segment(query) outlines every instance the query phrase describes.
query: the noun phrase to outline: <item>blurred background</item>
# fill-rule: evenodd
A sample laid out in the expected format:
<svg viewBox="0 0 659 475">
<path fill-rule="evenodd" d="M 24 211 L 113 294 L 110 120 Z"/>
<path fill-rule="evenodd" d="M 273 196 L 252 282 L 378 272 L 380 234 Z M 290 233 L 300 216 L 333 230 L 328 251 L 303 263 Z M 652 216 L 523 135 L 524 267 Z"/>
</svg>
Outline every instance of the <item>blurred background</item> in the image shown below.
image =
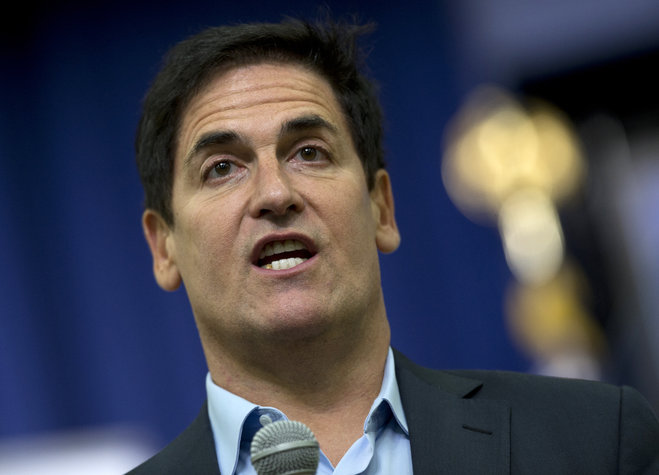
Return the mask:
<svg viewBox="0 0 659 475">
<path fill-rule="evenodd" d="M 496 0 L 444 0 L 409 2 L 395 0 L 371 2 L 328 1 L 334 16 L 353 15 L 379 25 L 365 41 L 372 75 L 378 80 L 386 119 L 386 148 L 403 242 L 397 253 L 382 257 L 383 281 L 395 347 L 428 367 L 502 369 L 600 380 L 636 386 L 659 411 L 659 74 L 659 3 L 653 0 Z M 152 280 L 150 255 L 141 233 L 142 191 L 134 164 L 133 141 L 142 98 L 168 47 L 206 26 L 256 20 L 278 21 L 284 15 L 315 17 L 318 8 L 313 2 L 135 1 L 70 1 L 19 4 L 0 24 L 0 473 L 123 473 L 171 440 L 191 421 L 204 401 L 205 363 L 184 291 L 165 293 Z"/>
</svg>

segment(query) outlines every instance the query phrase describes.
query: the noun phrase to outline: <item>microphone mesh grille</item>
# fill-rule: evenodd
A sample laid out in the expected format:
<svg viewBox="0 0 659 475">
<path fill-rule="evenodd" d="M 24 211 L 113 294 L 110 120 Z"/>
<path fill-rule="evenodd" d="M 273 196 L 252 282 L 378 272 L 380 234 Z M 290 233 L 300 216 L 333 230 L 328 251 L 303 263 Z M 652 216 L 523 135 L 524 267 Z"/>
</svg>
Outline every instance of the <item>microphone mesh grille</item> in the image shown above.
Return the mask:
<svg viewBox="0 0 659 475">
<path fill-rule="evenodd" d="M 282 420 L 265 425 L 255 435 L 252 441 L 250 449 L 252 464 L 259 475 L 301 474 L 306 473 L 315 474 L 319 460 L 319 445 L 314 435 L 306 425 L 298 421 Z"/>
</svg>

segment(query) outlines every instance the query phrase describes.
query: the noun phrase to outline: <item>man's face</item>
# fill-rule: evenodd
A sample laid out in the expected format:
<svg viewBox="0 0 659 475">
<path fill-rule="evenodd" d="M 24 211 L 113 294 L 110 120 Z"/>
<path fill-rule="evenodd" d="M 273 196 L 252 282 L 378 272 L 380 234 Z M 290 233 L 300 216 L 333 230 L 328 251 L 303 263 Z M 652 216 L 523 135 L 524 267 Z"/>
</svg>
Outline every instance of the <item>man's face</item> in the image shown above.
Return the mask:
<svg viewBox="0 0 659 475">
<path fill-rule="evenodd" d="M 159 285 L 168 290 L 176 289 L 183 280 L 202 336 L 229 345 L 250 336 L 276 338 L 315 337 L 344 325 L 359 325 L 364 318 L 384 318 L 377 251 L 392 252 L 400 242 L 393 214 L 393 205 L 387 173 L 379 171 L 374 188 L 370 192 L 341 109 L 328 82 L 301 66 L 269 63 L 232 69 L 216 78 L 191 101 L 183 115 L 175 155 L 172 206 L 175 223 L 170 228 L 154 211 L 146 210 L 143 224 L 154 258 L 154 269 Z"/>
</svg>

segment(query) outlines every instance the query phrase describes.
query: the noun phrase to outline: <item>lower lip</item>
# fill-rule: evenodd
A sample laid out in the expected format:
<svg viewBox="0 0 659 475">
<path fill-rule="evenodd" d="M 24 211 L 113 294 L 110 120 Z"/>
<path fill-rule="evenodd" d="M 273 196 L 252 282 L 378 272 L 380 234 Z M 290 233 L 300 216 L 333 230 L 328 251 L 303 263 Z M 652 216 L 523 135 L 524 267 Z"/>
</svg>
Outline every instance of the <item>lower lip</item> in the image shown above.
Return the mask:
<svg viewBox="0 0 659 475">
<path fill-rule="evenodd" d="M 254 269 L 260 274 L 266 275 L 270 277 L 287 277 L 298 274 L 305 271 L 308 267 L 312 266 L 315 261 L 318 254 L 315 255 L 298 265 L 297 266 L 282 270 L 268 269 L 264 268 L 254 265 Z"/>
</svg>

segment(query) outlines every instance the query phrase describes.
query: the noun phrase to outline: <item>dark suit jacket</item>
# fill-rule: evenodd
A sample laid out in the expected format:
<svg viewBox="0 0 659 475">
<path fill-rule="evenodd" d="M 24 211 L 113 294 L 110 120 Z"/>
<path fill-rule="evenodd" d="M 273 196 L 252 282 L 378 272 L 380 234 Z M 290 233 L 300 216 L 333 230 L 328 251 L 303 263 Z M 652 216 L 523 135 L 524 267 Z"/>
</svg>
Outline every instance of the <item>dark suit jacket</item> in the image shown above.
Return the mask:
<svg viewBox="0 0 659 475">
<path fill-rule="evenodd" d="M 396 351 L 396 374 L 410 434 L 411 453 L 415 474 L 598 474 L 659 474 L 659 424 L 647 402 L 634 389 L 591 382 L 541 377 L 515 373 L 483 371 L 437 371 L 419 367 Z M 133 475 L 158 474 L 219 474 L 218 466 L 207 408 L 205 403 L 198 417 L 180 436 L 160 452 L 129 474 Z"/>
</svg>

